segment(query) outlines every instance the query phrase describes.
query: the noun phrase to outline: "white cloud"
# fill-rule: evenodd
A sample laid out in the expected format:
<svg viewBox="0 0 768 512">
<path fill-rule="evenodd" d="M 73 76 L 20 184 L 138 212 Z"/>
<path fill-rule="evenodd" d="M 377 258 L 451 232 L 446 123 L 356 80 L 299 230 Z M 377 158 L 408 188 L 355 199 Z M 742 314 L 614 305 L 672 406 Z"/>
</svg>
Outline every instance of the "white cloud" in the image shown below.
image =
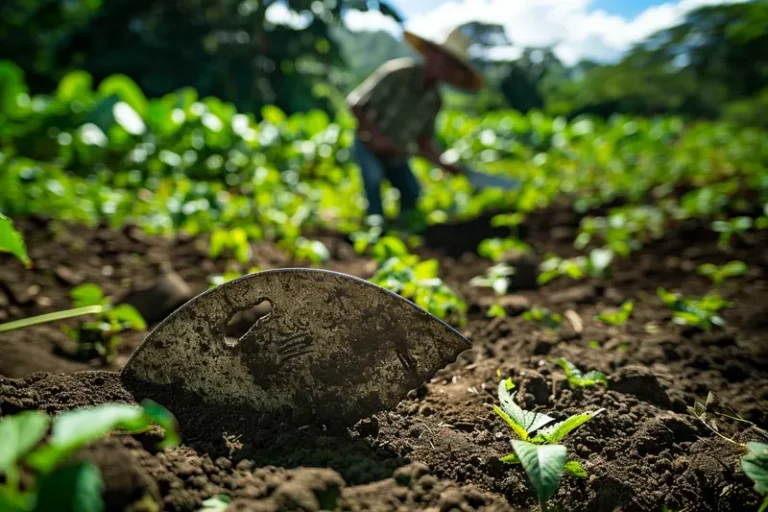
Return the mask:
<svg viewBox="0 0 768 512">
<path fill-rule="evenodd" d="M 650 7 L 634 18 L 629 19 L 590 7 L 593 0 L 451 0 L 432 10 L 410 18 L 406 23 L 406 28 L 425 37 L 440 39 L 445 32 L 453 27 L 469 21 L 478 21 L 503 24 L 509 37 L 516 47 L 554 45 L 557 55 L 568 64 L 572 64 L 583 58 L 609 62 L 618 58 L 635 43 L 655 32 L 679 23 L 688 11 L 701 6 L 723 3 L 734 3 L 741 0 L 677 0 Z M 352 30 L 388 30 L 398 37 L 402 31 L 396 23 L 377 12 L 350 11 L 344 20 Z M 514 54 L 512 49 L 498 49 L 496 53 L 507 56 Z"/>
</svg>

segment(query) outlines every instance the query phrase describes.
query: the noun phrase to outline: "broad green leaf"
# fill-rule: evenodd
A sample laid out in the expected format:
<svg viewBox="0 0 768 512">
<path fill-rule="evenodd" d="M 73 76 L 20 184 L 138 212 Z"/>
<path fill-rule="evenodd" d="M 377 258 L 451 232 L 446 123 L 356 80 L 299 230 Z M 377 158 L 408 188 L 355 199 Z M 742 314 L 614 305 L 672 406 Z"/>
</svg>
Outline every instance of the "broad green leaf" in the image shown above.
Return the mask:
<svg viewBox="0 0 768 512">
<path fill-rule="evenodd" d="M 545 428 L 541 430 L 539 434 L 550 443 L 556 443 L 560 441 L 564 438 L 571 432 L 606 409 L 601 408 L 597 411 L 573 415 L 563 421 Z"/>
<path fill-rule="evenodd" d="M 105 509 L 102 497 L 103 483 L 98 467 L 88 461 L 76 464 L 67 465 L 42 478 L 38 493 L 38 500 L 33 512 L 101 512 Z"/>
<path fill-rule="evenodd" d="M 262 108 L 261 114 L 263 118 L 268 122 L 276 126 L 283 124 L 286 120 L 286 114 L 278 107 L 274 105 L 267 105 Z"/>
<path fill-rule="evenodd" d="M 747 270 L 747 266 L 744 262 L 740 261 L 732 261 L 724 265 L 723 270 L 728 276 L 740 276 L 745 274 Z"/>
<path fill-rule="evenodd" d="M 581 478 L 587 478 L 588 474 L 578 461 L 573 460 L 566 462 L 564 468 L 564 472 L 573 476 Z"/>
<path fill-rule="evenodd" d="M 173 414 L 166 408 L 154 401 L 146 399 L 141 404 L 147 415 L 158 425 L 164 429 L 165 433 L 164 439 L 159 443 L 159 447 L 163 449 L 171 447 L 178 446 L 180 442 L 180 438 L 178 432 L 178 426 L 177 421 Z"/>
<path fill-rule="evenodd" d="M 149 114 L 149 108 L 147 100 L 143 93 L 136 83 L 126 75 L 120 74 L 113 74 L 100 83 L 98 89 L 98 93 L 104 97 L 112 96 L 116 96 L 130 106 L 143 120 Z"/>
<path fill-rule="evenodd" d="M 42 439 L 46 432 L 50 422 L 48 415 L 39 411 L 26 411 L 13 415 L 3 417 L 0 421 L 0 464 L 0 474 L 4 473 L 11 468 Z"/>
<path fill-rule="evenodd" d="M 498 391 L 498 396 L 501 403 L 501 408 L 516 424 L 520 426 L 529 434 L 556 420 L 550 416 L 530 411 L 525 411 L 516 404 L 514 400 L 515 393 L 511 393 L 507 387 L 506 380 L 502 380 L 499 384 Z"/>
<path fill-rule="evenodd" d="M 542 446 L 519 440 L 513 440 L 512 444 L 515 452 L 518 456 L 525 470 L 529 480 L 535 489 L 541 501 L 546 502 L 555 494 L 560 484 L 566 460 L 567 447 L 560 445 L 546 445 Z"/>
<path fill-rule="evenodd" d="M 748 453 L 742 458 L 741 465 L 743 471 L 755 484 L 754 488 L 757 493 L 764 496 L 768 495 L 768 444 L 753 442 L 747 443 Z"/>
<path fill-rule="evenodd" d="M 137 432 L 143 431 L 155 424 L 162 426 L 166 431 L 165 445 L 176 443 L 178 439 L 174 422 L 169 421 L 170 413 L 160 414 L 161 406 L 149 401 L 145 407 L 123 404 L 105 404 L 100 406 L 83 408 L 62 412 L 53 421 L 52 435 L 49 443 L 30 454 L 26 461 L 32 466 L 42 471 L 49 471 L 70 454 L 90 443 L 102 438 L 115 429 Z"/>
<path fill-rule="evenodd" d="M 15 256 L 28 268 L 32 266 L 26 250 L 26 246 L 22 236 L 14 227 L 12 221 L 4 215 L 0 214 L 0 252 L 8 252 Z"/>
<path fill-rule="evenodd" d="M 75 287 L 70 293 L 73 303 L 75 307 L 81 307 L 104 304 L 105 303 L 102 289 L 97 284 L 88 283 Z"/>
<path fill-rule="evenodd" d="M 64 101 L 72 101 L 81 98 L 85 98 L 91 93 L 93 82 L 90 74 L 81 70 L 76 70 L 65 75 L 59 83 L 57 91 L 57 96 Z"/>
<path fill-rule="evenodd" d="M 139 312 L 132 306 L 128 304 L 121 304 L 108 312 L 108 316 L 118 321 L 127 323 L 132 329 L 139 330 L 145 330 L 147 326 L 145 321 Z"/>
<path fill-rule="evenodd" d="M 34 507 L 35 499 L 34 493 L 28 492 L 20 493 L 5 486 L 0 486 L 0 511 L 7 512 L 29 512 Z"/>
<path fill-rule="evenodd" d="M 513 430 L 520 439 L 524 440 L 528 440 L 529 438 L 528 432 L 520 425 L 511 418 L 499 407 L 494 405 L 493 409 L 495 413 L 501 417 Z"/>
</svg>

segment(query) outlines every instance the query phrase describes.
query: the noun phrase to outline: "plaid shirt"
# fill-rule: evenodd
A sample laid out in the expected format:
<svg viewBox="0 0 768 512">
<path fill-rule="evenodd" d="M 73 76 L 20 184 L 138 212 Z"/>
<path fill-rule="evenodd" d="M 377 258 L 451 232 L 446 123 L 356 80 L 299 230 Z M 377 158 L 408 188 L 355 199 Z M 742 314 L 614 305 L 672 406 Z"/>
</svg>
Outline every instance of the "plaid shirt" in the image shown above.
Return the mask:
<svg viewBox="0 0 768 512">
<path fill-rule="evenodd" d="M 441 98 L 437 87 L 425 87 L 424 83 L 425 73 L 424 66 L 409 57 L 389 61 L 381 66 L 346 98 L 349 104 L 360 106 L 367 117 L 383 134 L 406 149 L 412 154 L 417 150 L 417 141 L 422 138 L 431 134 L 434 129 L 434 123 L 441 107 Z"/>
</svg>

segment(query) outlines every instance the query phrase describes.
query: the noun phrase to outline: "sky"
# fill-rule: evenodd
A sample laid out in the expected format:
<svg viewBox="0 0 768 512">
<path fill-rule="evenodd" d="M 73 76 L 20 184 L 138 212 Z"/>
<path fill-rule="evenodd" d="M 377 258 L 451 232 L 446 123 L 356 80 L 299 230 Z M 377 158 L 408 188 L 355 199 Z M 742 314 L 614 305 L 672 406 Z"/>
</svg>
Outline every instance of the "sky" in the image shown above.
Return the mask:
<svg viewBox="0 0 768 512">
<path fill-rule="evenodd" d="M 679 23 L 688 11 L 706 5 L 736 2 L 740 0 L 390 0 L 405 18 L 404 28 L 417 34 L 438 41 L 451 27 L 470 21 L 502 23 L 514 47 L 496 49 L 495 56 L 513 59 L 523 46 L 554 46 L 555 53 L 567 64 L 573 64 L 584 58 L 605 62 L 615 61 L 635 43 L 655 32 Z M 385 29 L 400 38 L 404 27 L 375 11 L 349 11 L 344 20 L 351 31 Z"/>
</svg>

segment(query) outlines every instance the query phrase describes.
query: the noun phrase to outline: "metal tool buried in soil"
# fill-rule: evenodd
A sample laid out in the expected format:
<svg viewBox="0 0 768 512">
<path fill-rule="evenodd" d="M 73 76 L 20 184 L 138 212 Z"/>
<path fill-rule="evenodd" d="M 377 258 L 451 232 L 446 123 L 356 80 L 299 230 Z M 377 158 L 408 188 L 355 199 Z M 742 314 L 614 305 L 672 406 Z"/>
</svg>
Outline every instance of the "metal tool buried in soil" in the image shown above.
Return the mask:
<svg viewBox="0 0 768 512">
<path fill-rule="evenodd" d="M 364 280 L 332 271 L 296 268 L 271 270 L 248 275 L 220 285 L 197 296 L 179 308 L 152 331 L 134 353 L 121 372 L 121 380 L 128 389 L 149 399 L 159 389 L 193 392 L 205 402 L 249 408 L 261 413 L 301 411 L 316 421 L 352 422 L 380 410 L 393 407 L 411 390 L 421 385 L 470 346 L 470 342 L 450 326 L 398 295 Z M 271 303 L 273 311 L 260 319 L 235 343 L 227 341 L 225 334 L 227 323 L 236 312 L 251 308 L 265 300 Z"/>
</svg>

